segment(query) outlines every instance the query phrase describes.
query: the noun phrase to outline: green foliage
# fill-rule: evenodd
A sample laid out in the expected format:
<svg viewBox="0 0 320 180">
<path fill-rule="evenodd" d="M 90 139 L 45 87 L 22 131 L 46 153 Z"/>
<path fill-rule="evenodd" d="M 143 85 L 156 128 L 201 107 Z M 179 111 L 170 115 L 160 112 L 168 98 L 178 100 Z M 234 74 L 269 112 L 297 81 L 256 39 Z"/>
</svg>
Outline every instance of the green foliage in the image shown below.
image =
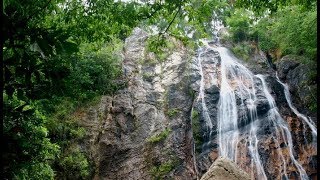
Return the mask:
<svg viewBox="0 0 320 180">
<path fill-rule="evenodd" d="M 4 172 L 4 177 L 10 177 L 14 179 L 53 179 L 54 173 L 50 166 L 52 162 L 59 153 L 59 146 L 50 142 L 48 138 L 48 131 L 44 124 L 46 120 L 45 116 L 39 111 L 34 102 L 29 102 L 22 99 L 27 99 L 16 91 L 10 96 L 5 93 L 3 94 L 4 98 L 3 109 L 4 116 L 3 127 L 3 135 L 6 145 L 3 152 Z"/>
<path fill-rule="evenodd" d="M 172 39 L 170 39 L 160 36 L 152 36 L 148 38 L 147 43 L 147 50 L 150 52 L 154 52 L 156 56 L 158 61 L 161 62 L 165 61 L 167 57 L 171 54 L 175 47 L 175 45 L 172 41 Z"/>
<path fill-rule="evenodd" d="M 248 61 L 250 56 L 251 55 L 253 54 L 253 50 L 248 43 L 242 42 L 244 43 L 241 43 L 235 44 L 235 46 L 231 48 L 231 50 L 238 58 L 243 60 Z"/>
<path fill-rule="evenodd" d="M 315 112 L 317 112 L 318 106 L 317 100 L 313 99 L 312 99 L 308 102 L 310 102 L 308 107 L 310 111 Z"/>
<path fill-rule="evenodd" d="M 154 143 L 155 143 L 165 140 L 168 136 L 171 131 L 171 129 L 167 128 L 159 134 L 151 136 L 151 137 L 147 139 L 147 142 Z"/>
<path fill-rule="evenodd" d="M 157 166 L 153 166 L 150 171 L 151 175 L 152 175 L 153 179 L 158 180 L 164 179 L 166 175 L 176 167 L 177 164 L 178 163 L 172 160 L 170 160 Z"/>
<path fill-rule="evenodd" d="M 311 59 L 316 60 L 316 50 L 317 48 L 316 43 L 317 39 L 316 36 L 317 32 L 316 23 L 317 25 L 316 9 L 311 9 L 308 11 L 302 11 L 300 6 L 290 6 L 285 8 L 278 12 L 275 16 L 276 20 L 272 26 L 272 37 L 275 42 L 279 45 L 279 47 L 283 53 L 283 55 L 290 54 L 303 55 Z"/>
<path fill-rule="evenodd" d="M 201 38 L 209 37 L 212 34 L 211 23 L 213 16 L 213 11 L 215 11 L 217 15 L 216 18 L 221 18 L 224 22 L 224 18 L 230 11 L 230 7 L 227 0 L 218 1 L 214 0 L 205 0 L 201 1 L 193 0 L 186 0 L 182 1 L 165 1 L 165 3 L 161 3 L 161 1 L 157 1 L 153 4 L 148 4 L 153 10 L 152 16 L 145 21 L 146 24 L 151 24 L 157 26 L 160 35 L 167 34 L 181 40 L 184 44 L 193 49 L 197 46 L 194 41 L 197 41 Z"/>
<path fill-rule="evenodd" d="M 113 49 L 108 49 L 112 45 L 101 45 L 107 47 L 100 48 L 95 51 L 88 51 L 92 49 L 91 44 L 84 44 L 83 50 L 72 68 L 69 76 L 65 81 L 66 87 L 68 92 L 70 96 L 80 94 L 78 95 L 83 95 L 84 92 L 102 94 L 110 94 L 117 90 L 117 84 L 113 82 L 116 78 L 120 76 L 120 67 L 119 60 L 117 56 L 112 54 Z M 80 98 L 86 98 L 84 97 L 80 96 Z"/>
<path fill-rule="evenodd" d="M 269 12 L 273 13 L 277 12 L 280 9 L 286 6 L 295 5 L 299 5 L 303 7 L 303 9 L 307 10 L 315 6 L 316 4 L 316 0 L 306 0 L 308 1 L 300 0 L 287 0 L 269 1 L 251 0 L 252 1 L 242 0 L 237 0 L 235 4 L 237 7 L 248 8 L 251 10 L 252 10 L 258 15 L 262 15 L 267 11 L 271 11 Z"/>
<path fill-rule="evenodd" d="M 65 6 L 65 8 L 56 8 L 55 13 L 51 13 L 44 24 L 50 24 L 55 23 L 55 25 L 64 29 L 75 33 L 74 38 L 81 42 L 86 41 L 92 42 L 110 40 L 110 35 L 117 36 L 115 37 L 123 40 L 129 35 L 131 31 L 134 27 L 138 26 L 139 22 L 146 18 L 149 14 L 150 10 L 154 8 L 153 6 L 144 6 L 135 2 L 126 2 L 128 3 L 101 0 L 91 1 L 86 2 L 84 6 L 82 1 L 72 1 L 62 2 L 60 6 Z"/>
<path fill-rule="evenodd" d="M 96 103 L 96 99 L 100 99 L 99 97 L 95 98 L 90 101 L 86 101 L 84 102 L 75 100 L 69 97 L 55 97 L 52 102 L 48 103 L 48 101 L 43 100 L 37 103 L 44 109 L 48 118 L 46 125 L 49 131 L 49 135 L 51 141 L 59 145 L 61 150 L 60 156 L 54 159 L 52 167 L 57 170 L 56 178 L 61 179 L 65 178 L 72 179 L 76 174 L 80 176 L 76 179 L 86 179 L 91 171 L 89 161 L 88 157 L 84 155 L 84 152 L 80 152 L 78 148 L 73 148 L 78 142 L 82 142 L 86 134 L 86 129 L 80 126 L 77 119 L 74 117 L 73 113 L 80 107 L 85 107 Z"/>
<path fill-rule="evenodd" d="M 54 175 L 55 175 L 53 170 L 50 166 L 49 164 L 40 162 L 34 162 L 30 163 L 31 162 L 27 163 L 23 166 L 21 168 L 18 173 L 14 175 L 13 179 L 19 180 L 22 179 L 32 179 L 37 180 L 48 179 L 53 180 Z"/>
<path fill-rule="evenodd" d="M 173 37 L 176 38 L 176 39 L 181 41 L 185 47 L 191 50 L 196 50 L 197 46 L 198 48 L 196 41 L 187 37 L 183 36 L 179 35 L 181 36 L 174 34 L 169 34 Z"/>
<path fill-rule="evenodd" d="M 272 27 L 271 29 L 272 21 L 268 18 L 263 18 L 265 19 L 261 19 L 257 25 L 253 27 L 253 30 L 252 30 L 256 37 L 255 40 L 256 41 L 259 43 L 259 47 L 262 51 L 267 52 L 269 52 L 274 50 L 278 48 L 278 46 L 276 42 L 272 36 Z"/>
<path fill-rule="evenodd" d="M 291 54 L 304 56 L 304 57 L 315 61 L 317 53 L 316 38 L 317 31 L 316 24 L 316 12 L 317 8 L 316 6 L 309 8 L 307 12 L 303 5 L 297 5 L 298 3 L 291 2 L 286 6 L 276 6 L 280 8 L 271 15 L 266 15 L 263 17 L 256 17 L 248 11 L 236 9 L 234 13 L 227 19 L 227 23 L 230 28 L 231 38 L 235 43 L 240 42 L 253 41 L 257 42 L 260 49 L 278 58 L 285 55 Z M 233 51 L 246 59 L 247 48 L 236 45 Z"/>
<path fill-rule="evenodd" d="M 180 111 L 178 108 L 172 108 L 174 109 L 170 109 L 167 111 L 167 115 L 171 118 L 176 116 Z"/>
<path fill-rule="evenodd" d="M 201 135 L 201 129 L 199 116 L 199 112 L 197 110 L 193 109 L 192 110 L 191 114 L 192 124 L 192 129 L 193 135 L 195 146 L 195 150 L 198 154 L 199 153 L 201 152 L 201 148 L 203 143 L 203 137 Z"/>
<path fill-rule="evenodd" d="M 309 71 L 306 73 L 308 80 L 304 82 L 301 83 L 301 85 L 298 90 L 309 90 L 306 92 L 308 92 L 303 100 L 304 104 L 307 104 L 308 109 L 312 112 L 317 112 L 317 85 L 316 81 L 317 75 L 316 66 L 309 65 L 310 67 Z"/>
<path fill-rule="evenodd" d="M 243 9 L 236 9 L 234 13 L 228 18 L 226 20 L 227 25 L 230 27 L 230 33 L 232 34 L 231 38 L 235 43 L 247 40 L 249 36 L 249 27 L 252 20 L 250 19 L 249 14 L 250 16 L 249 12 Z"/>
<path fill-rule="evenodd" d="M 75 148 L 64 157 L 60 158 L 60 160 L 58 163 L 59 167 L 62 171 L 60 178 L 63 177 L 69 179 L 87 179 L 88 176 L 90 171 L 89 164 L 88 160 L 87 159 L 83 153 L 77 148 Z"/>
</svg>

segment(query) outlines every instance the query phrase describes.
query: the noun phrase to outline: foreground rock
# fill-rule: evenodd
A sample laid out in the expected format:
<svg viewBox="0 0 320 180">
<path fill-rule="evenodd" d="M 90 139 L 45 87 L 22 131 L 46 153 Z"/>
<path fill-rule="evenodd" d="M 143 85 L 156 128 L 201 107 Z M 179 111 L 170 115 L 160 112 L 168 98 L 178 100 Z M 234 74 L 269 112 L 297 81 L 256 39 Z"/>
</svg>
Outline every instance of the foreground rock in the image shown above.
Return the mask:
<svg viewBox="0 0 320 180">
<path fill-rule="evenodd" d="M 207 172 L 201 177 L 201 180 L 227 180 L 225 179 L 232 180 L 250 180 L 250 178 L 248 174 L 243 171 L 234 163 L 228 159 L 221 157 L 219 157 L 211 166 Z"/>
</svg>

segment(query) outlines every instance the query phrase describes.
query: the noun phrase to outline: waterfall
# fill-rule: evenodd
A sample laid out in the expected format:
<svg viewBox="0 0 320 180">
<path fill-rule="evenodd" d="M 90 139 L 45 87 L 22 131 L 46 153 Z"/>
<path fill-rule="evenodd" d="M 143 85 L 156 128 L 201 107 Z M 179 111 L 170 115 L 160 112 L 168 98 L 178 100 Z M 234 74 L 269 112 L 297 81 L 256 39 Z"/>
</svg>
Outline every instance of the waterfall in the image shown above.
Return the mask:
<svg viewBox="0 0 320 180">
<path fill-rule="evenodd" d="M 314 123 L 310 120 L 304 115 L 298 112 L 298 110 L 294 107 L 292 103 L 290 94 L 288 86 L 279 80 L 278 76 L 276 74 L 277 81 L 284 87 L 284 91 L 287 102 L 292 111 L 301 119 L 308 125 L 312 132 L 314 142 L 315 140 L 316 142 L 317 132 L 316 127 L 315 127 Z"/>
<path fill-rule="evenodd" d="M 235 57 L 231 54 L 229 50 L 223 47 L 213 48 L 219 52 L 221 59 L 221 75 L 220 98 L 218 105 L 218 125 L 219 153 L 221 156 L 228 157 L 237 163 L 237 146 L 239 139 L 239 126 L 237 109 L 240 107 L 242 109 L 247 109 L 249 117 L 245 121 L 244 123 L 249 125 L 248 129 L 249 131 L 247 139 L 249 143 L 248 149 L 250 153 L 252 160 L 251 164 L 252 168 L 256 170 L 256 176 L 259 179 L 267 179 L 258 151 L 258 145 L 259 141 L 257 133 L 257 128 L 258 128 L 254 122 L 258 119 L 255 102 L 257 98 L 256 95 L 256 90 L 253 73 L 249 71 L 246 67 L 239 63 Z M 242 100 L 238 106 L 236 96 Z M 254 177 L 254 170 L 250 176 Z"/>
<path fill-rule="evenodd" d="M 297 168 L 299 172 L 300 176 L 300 179 L 309 179 L 305 171 L 300 163 L 294 158 L 293 151 L 293 144 L 291 134 L 288 127 L 288 124 L 284 121 L 279 113 L 274 101 L 274 100 L 271 95 L 268 91 L 264 78 L 262 75 L 255 75 L 261 80 L 262 84 L 262 87 L 268 101 L 270 108 L 268 118 L 276 127 L 275 129 L 277 133 L 275 134 L 279 134 L 279 128 L 282 133 L 282 138 L 287 140 L 285 143 L 287 144 L 289 148 L 289 152 L 291 160 Z M 285 166 L 284 158 L 281 152 L 278 152 L 280 157 L 283 162 L 284 166 Z M 288 178 L 286 172 L 286 167 L 284 167 L 284 174 L 286 178 L 287 180 Z M 281 137 L 277 137 L 278 140 Z"/>
<path fill-rule="evenodd" d="M 279 170 L 282 179 L 289 179 L 289 172 L 292 172 L 289 167 L 294 167 L 300 179 L 307 180 L 309 178 L 305 170 L 297 157 L 293 144 L 294 144 L 289 125 L 282 117 L 273 97 L 269 91 L 264 75 L 259 74 L 255 75 L 248 69 L 227 49 L 214 41 L 214 45 L 206 40 L 202 40 L 205 47 L 200 48 L 197 59 L 201 77 L 198 101 L 201 101 L 202 111 L 202 116 L 205 122 L 205 125 L 210 132 L 210 139 L 216 138 L 218 146 L 218 152 L 220 156 L 226 157 L 239 164 L 244 160 L 240 158 L 240 154 L 247 151 L 250 162 L 250 168 L 244 169 L 251 174 L 251 179 L 270 179 L 267 175 L 265 166 L 266 160 L 262 158 L 260 147 L 265 143 L 265 138 L 270 136 L 276 147 L 275 154 L 281 164 Z M 206 104 L 206 99 L 204 91 L 204 76 L 202 64 L 203 54 L 207 53 L 210 51 L 214 51 L 219 53 L 221 58 L 220 67 L 220 76 L 217 77 L 220 90 L 220 97 L 217 106 L 217 119 L 210 118 L 210 111 Z M 311 130 L 314 140 L 317 135 L 316 128 L 312 121 L 298 111 L 292 104 L 288 87 L 277 78 L 278 82 L 283 85 L 286 99 L 289 106 L 296 116 L 306 123 Z M 265 115 L 258 115 L 257 106 L 258 102 L 264 102 L 268 108 Z M 267 126 L 271 129 L 270 132 L 264 132 L 262 128 Z M 217 131 L 216 137 L 211 136 L 213 131 Z M 217 121 L 217 128 L 214 129 L 214 121 Z M 286 150 L 278 148 L 284 145 Z M 240 148 L 240 144 L 244 144 L 245 147 Z"/>
</svg>

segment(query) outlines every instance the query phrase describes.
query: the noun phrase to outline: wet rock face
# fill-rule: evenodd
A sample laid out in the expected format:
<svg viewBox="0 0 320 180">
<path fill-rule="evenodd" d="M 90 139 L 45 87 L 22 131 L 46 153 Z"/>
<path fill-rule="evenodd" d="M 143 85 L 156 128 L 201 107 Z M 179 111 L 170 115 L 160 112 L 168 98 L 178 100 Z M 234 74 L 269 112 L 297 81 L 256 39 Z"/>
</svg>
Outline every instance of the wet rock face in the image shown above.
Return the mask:
<svg viewBox="0 0 320 180">
<path fill-rule="evenodd" d="M 196 158 L 197 166 L 199 174 L 199 177 L 208 170 L 213 161 L 210 157 L 211 150 L 217 148 L 216 138 L 212 139 L 212 137 L 216 137 L 217 133 L 217 120 L 216 122 L 217 114 L 217 107 L 220 95 L 220 87 L 219 83 L 220 73 L 220 68 L 218 68 L 221 60 L 217 51 L 211 50 L 196 55 L 196 57 L 201 56 L 201 62 L 203 77 L 203 89 L 204 93 L 203 97 L 204 99 L 202 100 L 199 94 L 201 76 L 195 84 L 199 84 L 197 91 L 194 107 L 194 111 L 199 113 L 199 117 L 192 121 L 198 121 L 200 125 L 200 133 L 203 141 L 201 147 L 197 147 L 197 149 L 201 149 L 201 154 L 200 151 Z M 211 134 L 207 124 L 205 118 L 209 118 L 213 120 L 212 125 Z M 193 62 L 197 62 L 198 69 L 194 69 L 199 73 L 200 72 L 199 65 L 200 62 L 195 58 Z M 202 106 L 203 101 L 206 105 L 206 108 Z M 207 115 L 205 112 L 207 108 Z"/>
<path fill-rule="evenodd" d="M 85 145 L 95 163 L 96 169 L 94 179 L 134 179 L 171 178 L 192 179 L 196 178 L 194 163 L 192 156 L 193 149 L 190 116 L 193 100 L 191 85 L 191 81 L 197 81 L 199 78 L 196 73 L 191 73 L 192 66 L 190 54 L 181 42 L 177 41 L 172 38 L 168 38 L 175 46 L 175 50 L 170 54 L 164 62 L 151 63 L 157 61 L 154 54 L 146 51 L 146 41 L 148 37 L 147 33 L 137 27 L 130 37 L 126 39 L 123 55 L 123 66 L 124 78 L 128 85 L 125 89 L 120 90 L 113 96 L 104 96 L 101 100 L 100 104 L 92 108 L 91 113 L 86 113 L 83 117 L 82 123 L 88 130 L 88 140 Z M 198 88 L 194 83 L 194 89 Z"/>
<path fill-rule="evenodd" d="M 286 77 L 289 71 L 294 69 L 298 66 L 299 66 L 300 63 L 295 59 L 290 58 L 290 56 L 286 56 L 282 58 L 276 65 L 278 68 L 278 75 L 281 80 L 286 80 Z"/>
<path fill-rule="evenodd" d="M 295 179 L 299 178 L 298 171 L 290 159 L 289 147 L 284 141 L 284 139 L 274 138 L 282 135 L 279 131 L 268 119 L 270 107 L 267 99 L 262 89 L 256 88 L 256 95 L 258 100 L 254 102 L 257 110 L 258 120 L 254 123 L 258 128 L 257 133 L 259 141 L 258 150 L 266 176 L 271 179 L 280 179 L 284 178 L 283 172 L 285 167 L 289 179 Z M 209 110 L 209 116 L 212 121 L 213 131 L 209 134 L 208 126 L 204 123 L 204 117 L 203 108 L 200 101 L 195 102 L 194 108 L 200 113 L 199 120 L 201 127 L 201 133 L 204 138 L 202 146 L 202 151 L 197 153 L 197 166 L 200 178 L 205 172 L 209 171 L 210 165 L 216 161 L 219 155 L 218 151 L 217 136 L 215 129 L 217 129 L 217 110 L 220 92 L 220 84 L 219 55 L 212 51 L 205 54 L 202 62 L 204 79 L 204 93 L 206 105 Z M 311 132 L 302 121 L 290 110 L 285 97 L 283 86 L 276 80 L 275 75 L 276 72 L 270 69 L 263 69 L 263 67 L 253 67 L 252 64 L 247 67 L 255 73 L 259 73 L 267 75 L 265 79 L 270 93 L 274 97 L 276 105 L 283 119 L 289 126 L 289 130 L 292 135 L 294 154 L 295 157 L 303 167 L 310 178 L 315 178 L 316 164 L 314 163 L 317 152 L 316 148 L 311 142 Z M 240 106 L 241 100 L 236 94 L 236 100 L 238 115 L 238 125 L 240 136 L 237 146 L 237 164 L 240 168 L 248 173 L 251 173 L 251 156 L 248 147 L 248 126 L 252 123 L 249 118 L 248 109 L 244 106 Z M 293 88 L 299 82 L 305 80 L 302 69 L 306 71 L 305 67 L 293 62 L 286 64 L 278 65 L 278 74 L 284 74 L 293 95 L 298 92 L 298 88 Z M 262 85 L 260 80 L 254 79 L 255 86 L 261 87 Z M 293 81 L 293 74 L 302 77 L 297 77 Z M 243 103 L 251 103 L 244 98 Z M 284 168 L 283 161 L 288 162 Z M 283 159 L 280 158 L 279 154 L 282 154 Z M 256 62 L 255 66 L 259 66 Z M 313 118 L 314 122 L 317 119 Z"/>
<path fill-rule="evenodd" d="M 298 63 L 302 60 L 298 57 L 294 56 L 287 55 L 289 56 L 285 56 L 276 64 L 278 68 L 278 74 L 279 78 L 287 83 L 289 87 L 290 93 L 292 94 L 292 98 L 293 102 L 298 109 L 300 111 L 312 117 L 316 121 L 316 116 L 315 112 L 310 111 L 306 108 L 310 106 L 310 101 L 316 101 L 315 96 L 316 98 L 316 81 L 311 79 L 312 72 L 316 73 L 316 66 Z"/>
</svg>

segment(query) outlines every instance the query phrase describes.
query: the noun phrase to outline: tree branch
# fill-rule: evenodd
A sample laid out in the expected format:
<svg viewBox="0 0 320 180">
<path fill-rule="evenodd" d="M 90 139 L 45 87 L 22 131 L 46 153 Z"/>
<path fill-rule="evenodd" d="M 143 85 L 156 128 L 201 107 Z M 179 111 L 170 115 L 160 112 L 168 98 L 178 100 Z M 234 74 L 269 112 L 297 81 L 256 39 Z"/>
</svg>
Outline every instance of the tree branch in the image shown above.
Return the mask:
<svg viewBox="0 0 320 180">
<path fill-rule="evenodd" d="M 154 5 L 157 7 L 155 7 L 153 12 L 152 13 L 147 15 L 148 16 L 142 17 L 140 18 L 143 19 L 143 20 L 146 19 L 148 19 L 155 15 L 158 11 L 162 9 L 162 5 L 160 4 Z"/>
<path fill-rule="evenodd" d="M 49 3 L 50 5 L 51 0 L 48 0 L 46 4 L 42 7 L 40 11 L 36 11 L 28 17 L 27 18 L 25 21 L 26 23 L 29 19 L 30 21 L 30 17 L 31 18 L 36 14 L 48 7 Z"/>
<path fill-rule="evenodd" d="M 167 27 L 164 32 L 160 33 L 159 32 L 159 37 L 163 34 L 167 32 L 168 31 L 170 27 L 173 23 L 181 9 L 181 5 L 182 7 L 181 2 L 178 7 L 178 9 L 173 18 Z"/>
</svg>

